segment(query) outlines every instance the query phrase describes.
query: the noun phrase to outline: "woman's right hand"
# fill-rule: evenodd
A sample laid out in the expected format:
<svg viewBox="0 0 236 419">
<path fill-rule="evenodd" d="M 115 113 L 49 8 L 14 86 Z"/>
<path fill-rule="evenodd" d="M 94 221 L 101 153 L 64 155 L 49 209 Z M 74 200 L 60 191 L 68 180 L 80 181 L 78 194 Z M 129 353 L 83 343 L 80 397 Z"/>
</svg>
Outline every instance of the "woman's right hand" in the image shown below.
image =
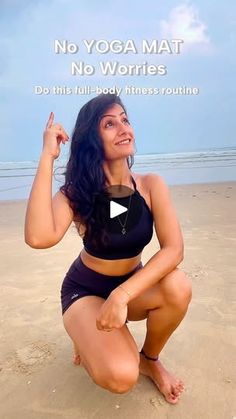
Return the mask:
<svg viewBox="0 0 236 419">
<path fill-rule="evenodd" d="M 61 141 L 64 145 L 69 139 L 69 137 L 62 126 L 63 125 L 57 124 L 53 124 L 54 118 L 54 114 L 55 113 L 51 112 L 43 135 L 43 153 L 47 153 L 55 159 L 59 158 L 60 152 L 60 147 Z"/>
</svg>

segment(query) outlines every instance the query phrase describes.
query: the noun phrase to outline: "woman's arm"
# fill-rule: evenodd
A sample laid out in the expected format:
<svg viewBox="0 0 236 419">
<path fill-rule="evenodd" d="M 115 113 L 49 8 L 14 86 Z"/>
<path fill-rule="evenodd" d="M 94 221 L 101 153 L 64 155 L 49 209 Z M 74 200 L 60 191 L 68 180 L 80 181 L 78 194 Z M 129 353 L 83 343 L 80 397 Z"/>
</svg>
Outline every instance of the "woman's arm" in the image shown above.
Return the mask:
<svg viewBox="0 0 236 419">
<path fill-rule="evenodd" d="M 63 237 L 68 229 L 73 220 L 74 216 L 73 211 L 70 206 L 67 197 L 59 190 L 52 199 L 52 169 L 53 163 L 48 156 L 42 154 L 37 172 L 28 203 L 25 221 L 25 242 L 33 248 L 42 249 L 51 247 L 58 243 Z"/>
<path fill-rule="evenodd" d="M 171 200 L 169 190 L 162 177 L 154 174 L 146 175 L 150 186 L 151 204 L 155 227 L 156 232 L 161 249 L 155 254 L 151 258 L 146 264 L 143 269 L 139 270 L 126 281 L 122 285 L 123 290 L 119 287 L 112 291 L 112 295 L 116 298 L 121 299 L 127 303 L 142 294 L 145 290 L 154 285 L 162 278 L 172 271 L 183 260 L 184 254 L 184 248 L 183 239 L 179 223 L 173 206 Z M 123 291 L 126 290 L 130 295 L 127 294 Z"/>
<path fill-rule="evenodd" d="M 53 124 L 54 118 L 53 112 L 51 112 L 43 136 L 43 147 L 35 178 L 32 186 L 26 210 L 24 234 L 26 243 L 32 247 L 37 248 L 47 248 L 54 245 L 62 235 L 65 229 L 72 220 L 72 215 L 65 204 L 58 192 L 52 201 L 52 180 L 54 160 L 60 155 L 60 146 L 61 142 L 65 143 L 69 138 L 64 129 L 60 124 Z"/>
<path fill-rule="evenodd" d="M 55 233 L 55 229 L 52 206 L 52 179 L 54 159 L 47 152 L 42 152 L 34 181 L 31 190 L 27 206 L 25 221 L 25 242 L 32 247 L 36 247 L 46 238 L 53 237 Z"/>
</svg>

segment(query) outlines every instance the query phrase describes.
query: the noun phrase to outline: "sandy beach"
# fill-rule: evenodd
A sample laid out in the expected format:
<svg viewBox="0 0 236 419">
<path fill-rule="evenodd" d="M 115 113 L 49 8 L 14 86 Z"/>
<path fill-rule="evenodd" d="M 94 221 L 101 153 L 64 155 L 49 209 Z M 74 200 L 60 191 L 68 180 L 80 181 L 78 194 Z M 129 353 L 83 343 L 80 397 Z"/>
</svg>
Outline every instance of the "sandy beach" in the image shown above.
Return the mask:
<svg viewBox="0 0 236 419">
<path fill-rule="evenodd" d="M 187 315 L 164 347 L 160 357 L 165 366 L 185 383 L 185 390 L 176 406 L 168 404 L 152 382 L 141 374 L 135 387 L 126 394 L 111 393 L 97 386 L 83 368 L 72 363 L 72 344 L 62 325 L 60 298 L 60 287 L 67 270 L 82 248 L 82 242 L 73 225 L 69 229 L 60 243 L 52 248 L 40 250 L 30 248 L 24 241 L 24 220 L 27 201 L 0 201 L 1 307 L 0 323 L 1 331 L 0 351 L 1 419 L 23 418 L 28 419 L 91 419 L 130 418 L 143 419 L 232 419 L 236 417 L 235 386 L 235 371 L 232 364 L 235 359 L 235 321 L 234 308 L 236 260 L 236 182 L 170 186 L 171 195 L 181 224 L 185 245 L 185 259 L 179 266 L 192 279 L 193 297 Z M 145 321 L 129 322 L 128 326 L 140 349 L 145 337 Z M 152 241 L 143 251 L 142 262 L 146 263 L 159 248 L 155 233 Z"/>
</svg>

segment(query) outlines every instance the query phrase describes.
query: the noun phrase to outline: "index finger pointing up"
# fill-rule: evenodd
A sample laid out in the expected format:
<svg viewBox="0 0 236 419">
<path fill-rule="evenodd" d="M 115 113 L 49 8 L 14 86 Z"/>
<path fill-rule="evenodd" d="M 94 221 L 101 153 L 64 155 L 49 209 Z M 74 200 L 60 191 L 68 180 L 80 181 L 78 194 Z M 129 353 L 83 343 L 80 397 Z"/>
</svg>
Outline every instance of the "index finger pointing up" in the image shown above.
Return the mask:
<svg viewBox="0 0 236 419">
<path fill-rule="evenodd" d="M 51 127 L 53 123 L 54 119 L 54 114 L 55 113 L 51 112 L 47 123 L 46 125 L 46 129 Z"/>
</svg>

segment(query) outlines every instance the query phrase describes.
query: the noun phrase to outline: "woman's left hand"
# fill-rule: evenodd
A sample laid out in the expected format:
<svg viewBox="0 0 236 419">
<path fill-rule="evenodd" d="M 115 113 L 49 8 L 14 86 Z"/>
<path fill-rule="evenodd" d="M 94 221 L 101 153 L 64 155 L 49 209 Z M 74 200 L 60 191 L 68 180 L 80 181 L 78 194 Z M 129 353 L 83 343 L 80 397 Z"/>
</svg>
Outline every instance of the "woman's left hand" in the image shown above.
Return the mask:
<svg viewBox="0 0 236 419">
<path fill-rule="evenodd" d="M 121 299 L 117 294 L 111 293 L 101 307 L 101 308 L 96 319 L 96 325 L 98 330 L 105 331 L 110 331 L 113 329 L 117 329 L 122 327 L 125 323 L 127 318 L 128 308 L 128 303 L 127 299 L 123 295 Z"/>
</svg>

